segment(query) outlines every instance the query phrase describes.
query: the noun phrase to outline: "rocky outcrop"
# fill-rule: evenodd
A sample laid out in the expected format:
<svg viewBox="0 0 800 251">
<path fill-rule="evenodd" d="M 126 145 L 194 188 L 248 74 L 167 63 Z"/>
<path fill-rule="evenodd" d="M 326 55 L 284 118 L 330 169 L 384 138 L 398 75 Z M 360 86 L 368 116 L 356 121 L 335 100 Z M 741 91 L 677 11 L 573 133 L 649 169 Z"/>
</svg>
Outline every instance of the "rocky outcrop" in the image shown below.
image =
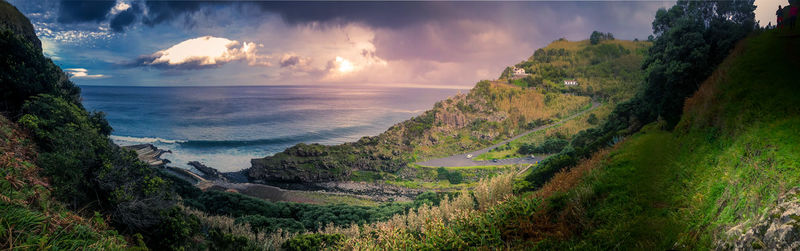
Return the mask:
<svg viewBox="0 0 800 251">
<path fill-rule="evenodd" d="M 776 205 L 765 215 L 760 218 L 752 227 L 746 228 L 746 223 L 735 226 L 727 231 L 727 235 L 735 238 L 733 243 L 722 240 L 717 243 L 717 250 L 800 250 L 800 188 L 796 187 L 780 197 Z"/>
<path fill-rule="evenodd" d="M 221 173 L 217 170 L 213 168 L 207 166 L 197 161 L 191 161 L 187 163 L 188 165 L 193 167 L 202 173 L 202 177 L 208 180 L 218 180 L 227 181 L 227 178 Z"/>
<path fill-rule="evenodd" d="M 165 159 L 161 159 L 161 155 L 165 153 L 171 153 L 171 150 L 165 150 L 159 149 L 151 144 L 138 144 L 140 145 L 123 146 L 123 148 L 129 149 L 135 151 L 139 160 L 151 166 L 157 166 L 162 167 L 166 165 L 169 161 Z"/>
</svg>

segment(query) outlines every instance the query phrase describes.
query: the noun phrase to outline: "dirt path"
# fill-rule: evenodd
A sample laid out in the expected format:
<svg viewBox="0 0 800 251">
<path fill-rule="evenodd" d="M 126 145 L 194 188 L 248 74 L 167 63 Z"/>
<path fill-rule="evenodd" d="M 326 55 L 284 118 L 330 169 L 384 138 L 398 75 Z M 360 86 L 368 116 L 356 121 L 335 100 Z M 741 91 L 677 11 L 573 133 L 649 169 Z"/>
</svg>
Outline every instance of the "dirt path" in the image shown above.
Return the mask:
<svg viewBox="0 0 800 251">
<path fill-rule="evenodd" d="M 433 167 L 456 167 L 479 166 L 492 166 L 518 164 L 534 164 L 541 160 L 547 156 L 538 156 L 535 158 L 528 157 L 518 158 L 500 159 L 492 161 L 482 161 L 472 160 L 476 157 L 498 147 L 527 135 L 531 133 L 543 130 L 562 124 L 579 116 L 585 113 L 593 110 L 600 106 L 600 103 L 596 102 L 592 102 L 592 107 L 574 114 L 555 123 L 550 124 L 538 127 L 522 133 L 513 137 L 490 146 L 476 151 L 454 155 L 448 157 L 433 159 L 416 163 L 417 165 Z M 471 158 L 466 157 L 471 154 Z"/>
</svg>

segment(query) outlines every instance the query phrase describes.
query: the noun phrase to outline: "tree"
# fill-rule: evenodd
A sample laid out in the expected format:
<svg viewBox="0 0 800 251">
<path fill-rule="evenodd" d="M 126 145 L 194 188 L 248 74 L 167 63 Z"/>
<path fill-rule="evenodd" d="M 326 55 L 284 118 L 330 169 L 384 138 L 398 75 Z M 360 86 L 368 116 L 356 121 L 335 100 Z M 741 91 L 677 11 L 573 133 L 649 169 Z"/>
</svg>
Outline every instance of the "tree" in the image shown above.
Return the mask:
<svg viewBox="0 0 800 251">
<path fill-rule="evenodd" d="M 677 124 L 683 108 L 684 99 L 691 95 L 710 74 L 719 63 L 726 57 L 737 41 L 741 39 L 756 27 L 753 12 L 755 8 L 752 0 L 721 1 L 692 1 L 682 0 L 668 10 L 659 9 L 652 27 L 656 38 L 643 67 L 647 70 L 646 80 L 647 84 L 644 92 L 645 98 L 658 116 L 664 118 L 670 128 Z"/>
<path fill-rule="evenodd" d="M 601 33 L 597 31 L 593 31 L 590 36 L 590 44 L 595 45 L 599 43 L 600 41 L 600 39 Z"/>
<path fill-rule="evenodd" d="M 593 113 L 592 114 L 591 113 L 587 119 L 587 123 L 590 123 L 588 124 L 593 125 L 597 124 L 598 120 L 597 116 Z"/>
<path fill-rule="evenodd" d="M 613 40 L 615 39 L 612 33 L 606 33 L 595 31 L 594 30 L 590 36 L 590 44 L 595 45 L 604 40 Z"/>
</svg>

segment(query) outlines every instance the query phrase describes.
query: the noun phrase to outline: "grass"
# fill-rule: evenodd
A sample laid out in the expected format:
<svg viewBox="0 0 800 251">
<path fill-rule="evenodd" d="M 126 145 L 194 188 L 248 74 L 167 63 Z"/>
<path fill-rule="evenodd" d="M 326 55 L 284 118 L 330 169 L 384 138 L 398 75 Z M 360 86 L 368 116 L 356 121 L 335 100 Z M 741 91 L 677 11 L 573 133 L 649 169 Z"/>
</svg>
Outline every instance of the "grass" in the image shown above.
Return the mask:
<svg viewBox="0 0 800 251">
<path fill-rule="evenodd" d="M 740 225 L 744 231 L 773 206 L 779 195 L 794 187 L 800 186 L 800 128 L 800 101 L 795 92 L 798 83 L 791 78 L 800 65 L 796 60 L 799 51 L 786 48 L 797 48 L 799 41 L 779 38 L 769 31 L 749 38 L 726 60 L 687 103 L 683 120 L 673 132 L 659 130 L 659 125 L 653 124 L 623 143 L 619 150 L 611 153 L 608 163 L 587 177 L 587 181 L 570 191 L 566 200 L 585 210 L 578 218 L 587 223 L 580 234 L 566 241 L 553 240 L 541 243 L 542 247 L 611 249 L 619 247 L 629 247 L 639 249 L 711 249 L 719 243 L 738 238 L 738 232 L 728 237 L 727 230 Z"/>
</svg>

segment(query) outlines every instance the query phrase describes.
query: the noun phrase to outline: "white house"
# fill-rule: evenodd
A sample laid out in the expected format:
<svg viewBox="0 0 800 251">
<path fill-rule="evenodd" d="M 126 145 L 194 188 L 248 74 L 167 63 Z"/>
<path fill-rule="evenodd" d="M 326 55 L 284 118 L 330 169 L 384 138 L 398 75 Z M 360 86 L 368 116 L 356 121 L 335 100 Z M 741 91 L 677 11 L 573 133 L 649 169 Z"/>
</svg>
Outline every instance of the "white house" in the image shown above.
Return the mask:
<svg viewBox="0 0 800 251">
<path fill-rule="evenodd" d="M 517 77 L 526 76 L 527 74 L 523 68 L 512 67 L 514 68 L 512 70 L 514 77 Z"/>
<path fill-rule="evenodd" d="M 567 86 L 577 86 L 578 84 L 578 82 L 577 81 L 573 79 L 574 80 L 564 80 L 564 85 Z"/>
</svg>

